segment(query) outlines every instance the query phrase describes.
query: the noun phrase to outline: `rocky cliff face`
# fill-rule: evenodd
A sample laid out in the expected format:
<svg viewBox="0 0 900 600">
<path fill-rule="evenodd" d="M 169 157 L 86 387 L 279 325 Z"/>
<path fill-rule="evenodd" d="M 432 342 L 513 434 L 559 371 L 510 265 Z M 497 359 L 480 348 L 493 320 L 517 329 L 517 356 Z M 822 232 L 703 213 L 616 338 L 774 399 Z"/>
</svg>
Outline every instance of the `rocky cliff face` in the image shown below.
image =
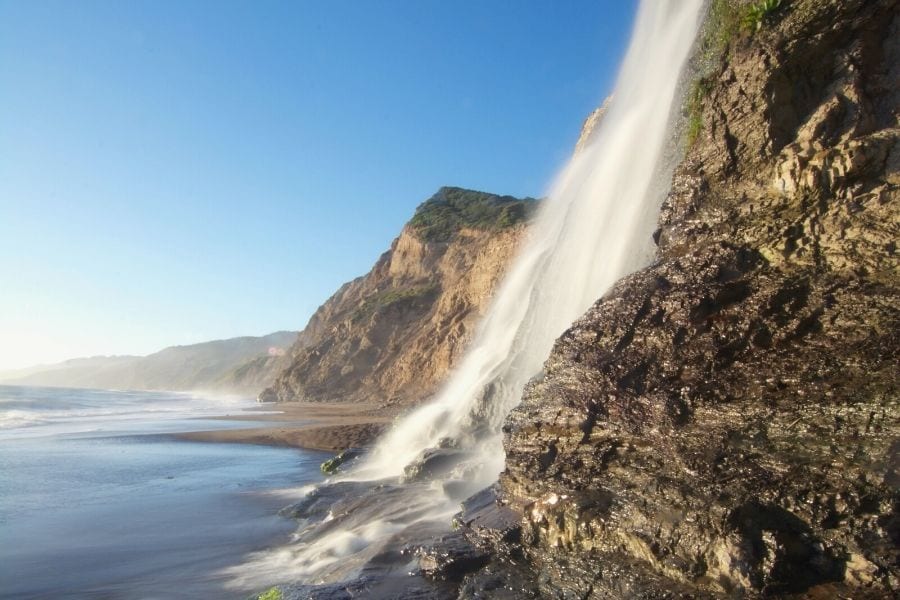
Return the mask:
<svg viewBox="0 0 900 600">
<path fill-rule="evenodd" d="M 577 154 L 583 151 L 593 140 L 594 134 L 606 113 L 612 97 L 605 100 L 601 106 L 592 111 L 583 123 L 579 137 L 576 143 L 574 154 Z"/>
<path fill-rule="evenodd" d="M 346 284 L 316 311 L 293 350 L 290 362 L 263 399 L 286 401 L 372 402 L 396 407 L 422 400 L 433 392 L 462 352 L 525 232 L 526 223 L 537 202 L 444 187 L 436 195 L 421 205 L 409 223 L 368 274 Z"/>
<path fill-rule="evenodd" d="M 898 267 L 900 156 L 900 11 L 895 0 L 800 0 L 765 3 L 715 2 L 705 49 L 710 66 L 696 82 L 689 120 L 690 147 L 660 217 L 658 262 L 623 280 L 558 340 L 541 377 L 533 381 L 506 425 L 507 468 L 501 479 L 492 528 L 465 514 L 459 518 L 467 537 L 494 557 L 490 564 L 464 582 L 462 597 L 635 598 L 781 596 L 827 598 L 887 597 L 900 593 L 900 362 L 900 273 Z"/>
</svg>

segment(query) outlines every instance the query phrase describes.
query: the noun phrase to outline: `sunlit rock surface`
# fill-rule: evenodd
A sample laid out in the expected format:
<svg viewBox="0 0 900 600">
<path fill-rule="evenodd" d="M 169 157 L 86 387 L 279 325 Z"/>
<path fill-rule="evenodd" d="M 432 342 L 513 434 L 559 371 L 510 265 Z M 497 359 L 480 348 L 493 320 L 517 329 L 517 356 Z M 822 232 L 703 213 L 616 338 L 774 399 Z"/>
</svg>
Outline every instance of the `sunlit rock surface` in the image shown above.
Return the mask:
<svg viewBox="0 0 900 600">
<path fill-rule="evenodd" d="M 461 522 L 464 536 L 493 548 L 494 561 L 464 581 L 462 597 L 631 598 L 788 596 L 810 598 L 884 598 L 899 593 L 900 493 L 900 277 L 896 242 L 900 236 L 898 115 L 900 90 L 900 13 L 897 1 L 786 1 L 753 35 L 736 32 L 720 64 L 707 76 L 700 131 L 677 173 L 660 217 L 658 263 L 621 281 L 558 340 L 541 377 L 533 382 L 506 424 L 507 469 L 501 477 L 498 505 L 517 512 L 522 543 L 506 543 Z"/>
<path fill-rule="evenodd" d="M 498 283 L 525 234 L 527 222 L 537 203 L 531 199 L 522 200 L 456 188 L 444 188 L 420 206 L 413 218 L 368 274 L 343 285 L 311 318 L 289 360 L 266 397 L 284 401 L 367 402 L 385 406 L 402 406 L 420 401 L 431 394 L 463 352 Z"/>
</svg>

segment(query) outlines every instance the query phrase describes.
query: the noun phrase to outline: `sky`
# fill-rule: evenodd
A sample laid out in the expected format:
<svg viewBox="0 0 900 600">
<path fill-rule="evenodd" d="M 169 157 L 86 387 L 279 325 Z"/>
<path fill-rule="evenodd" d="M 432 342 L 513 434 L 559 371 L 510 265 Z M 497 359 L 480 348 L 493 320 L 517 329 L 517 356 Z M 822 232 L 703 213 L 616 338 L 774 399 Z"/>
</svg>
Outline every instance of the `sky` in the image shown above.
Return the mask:
<svg viewBox="0 0 900 600">
<path fill-rule="evenodd" d="M 0 371 L 79 356 L 150 353 L 170 345 L 302 328 L 311 315 L 342 283 L 367 271 L 422 202 L 444 184 L 519 196 L 542 196 L 569 156 L 584 118 L 611 90 L 632 26 L 637 0 L 446 0 L 212 1 L 90 1 L 0 0 Z"/>
</svg>

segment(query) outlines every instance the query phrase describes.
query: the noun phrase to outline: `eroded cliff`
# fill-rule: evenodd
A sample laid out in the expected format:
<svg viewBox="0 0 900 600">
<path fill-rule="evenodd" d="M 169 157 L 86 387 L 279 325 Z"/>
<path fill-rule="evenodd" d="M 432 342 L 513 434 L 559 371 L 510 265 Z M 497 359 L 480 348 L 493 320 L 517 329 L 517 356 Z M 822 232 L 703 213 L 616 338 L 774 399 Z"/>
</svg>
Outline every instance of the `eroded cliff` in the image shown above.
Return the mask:
<svg viewBox="0 0 900 600">
<path fill-rule="evenodd" d="M 537 202 L 454 188 L 443 188 L 417 209 L 416 214 L 368 274 L 344 285 L 314 314 L 301 336 L 304 341 L 293 348 L 290 363 L 263 398 L 271 400 L 296 401 L 367 402 L 396 407 L 421 401 L 435 390 L 463 350 L 526 230 L 526 224 Z"/>
<path fill-rule="evenodd" d="M 898 267 L 900 156 L 900 13 L 896 0 L 798 0 L 791 2 L 714 2 L 703 49 L 707 66 L 695 83 L 687 111 L 689 148 L 660 215 L 657 263 L 622 280 L 558 340 L 541 376 L 532 382 L 505 426 L 507 465 L 498 489 L 499 505 L 485 503 L 458 518 L 466 536 L 492 558 L 489 565 L 463 582 L 462 597 L 630 598 L 795 596 L 800 597 L 889 597 L 900 590 L 900 366 L 900 273 Z"/>
</svg>

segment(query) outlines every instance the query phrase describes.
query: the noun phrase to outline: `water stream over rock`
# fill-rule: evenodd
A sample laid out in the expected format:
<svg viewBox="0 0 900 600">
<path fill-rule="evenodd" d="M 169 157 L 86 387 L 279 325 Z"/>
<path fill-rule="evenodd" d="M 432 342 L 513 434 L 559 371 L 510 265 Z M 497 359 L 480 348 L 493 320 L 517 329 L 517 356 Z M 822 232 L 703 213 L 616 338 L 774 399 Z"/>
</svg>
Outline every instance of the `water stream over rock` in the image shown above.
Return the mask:
<svg viewBox="0 0 900 600">
<path fill-rule="evenodd" d="M 249 564 L 233 572 L 237 586 L 251 588 L 289 581 L 322 584 L 387 576 L 415 571 L 414 556 L 404 550 L 447 531 L 461 501 L 494 483 L 505 465 L 501 429 L 506 415 L 516 406 L 528 381 L 538 374 L 557 337 L 620 277 L 648 264 L 653 255 L 652 232 L 675 163 L 666 153 L 673 107 L 679 106 L 680 80 L 701 20 L 704 0 L 644 1 L 640 7 L 632 40 L 608 108 L 586 147 L 575 155 L 556 181 L 523 249 L 501 287 L 468 354 L 433 401 L 400 420 L 358 467 L 305 495 L 292 510 L 303 525 L 293 545 L 255 556 Z"/>
</svg>

